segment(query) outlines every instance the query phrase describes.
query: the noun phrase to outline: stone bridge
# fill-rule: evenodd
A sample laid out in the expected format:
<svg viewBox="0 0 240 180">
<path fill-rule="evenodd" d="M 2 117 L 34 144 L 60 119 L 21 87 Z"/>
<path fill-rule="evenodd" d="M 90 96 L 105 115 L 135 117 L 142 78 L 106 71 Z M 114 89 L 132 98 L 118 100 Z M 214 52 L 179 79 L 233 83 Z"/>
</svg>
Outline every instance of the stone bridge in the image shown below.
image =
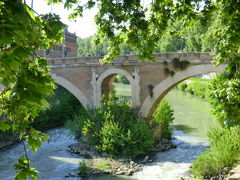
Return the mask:
<svg viewBox="0 0 240 180">
<path fill-rule="evenodd" d="M 126 55 L 117 57 L 115 60 L 108 64 L 102 65 L 99 62 L 100 57 L 76 57 L 54 58 L 48 59 L 48 63 L 51 68 L 51 74 L 56 83 L 62 86 L 72 93 L 81 103 L 86 108 L 97 107 L 100 103 L 101 97 L 103 93 L 109 93 L 112 88 L 112 83 L 115 76 L 119 74 L 123 75 L 127 78 L 131 85 L 131 91 L 132 107 L 139 110 L 140 116 L 149 117 L 153 115 L 158 105 L 164 96 L 174 87 L 179 83 L 192 76 L 213 72 L 223 72 L 227 65 L 223 64 L 216 67 L 211 63 L 213 58 L 209 53 L 197 53 L 185 52 L 183 53 L 166 53 L 156 54 L 156 62 L 146 61 L 140 61 L 138 55 Z M 172 61 L 176 58 L 189 63 L 186 68 L 177 68 Z M 0 83 L 0 91 L 3 87 Z"/>
<path fill-rule="evenodd" d="M 156 62 L 146 61 L 142 62 L 137 55 L 126 55 L 117 57 L 115 60 L 108 64 L 102 65 L 99 62 L 100 57 L 78 57 L 70 58 L 72 57 L 48 59 L 48 63 L 51 68 L 51 73 L 57 84 L 61 85 L 73 94 L 81 103 L 85 108 L 90 107 L 95 107 L 100 105 L 100 100 L 103 93 L 110 93 L 114 77 L 118 74 L 124 75 L 127 78 L 131 85 L 131 89 L 132 107 L 139 110 L 140 114 L 145 117 L 149 117 L 153 115 L 161 99 L 174 87 L 179 83 L 184 80 L 195 75 L 213 72 L 223 72 L 227 65 L 225 64 L 215 67 L 211 62 L 213 57 L 206 53 L 183 53 L 168 53 L 156 54 Z M 174 66 L 173 59 L 176 58 L 182 61 L 188 61 L 189 64 L 185 69 Z"/>
</svg>

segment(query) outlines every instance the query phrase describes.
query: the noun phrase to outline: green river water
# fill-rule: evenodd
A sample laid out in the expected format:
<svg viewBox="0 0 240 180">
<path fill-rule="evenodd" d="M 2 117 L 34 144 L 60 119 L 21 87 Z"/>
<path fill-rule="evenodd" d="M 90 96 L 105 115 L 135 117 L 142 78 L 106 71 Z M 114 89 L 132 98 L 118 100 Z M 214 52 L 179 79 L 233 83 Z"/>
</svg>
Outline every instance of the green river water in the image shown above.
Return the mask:
<svg viewBox="0 0 240 180">
<path fill-rule="evenodd" d="M 211 114 L 211 109 L 209 103 L 198 97 L 187 94 L 187 93 L 175 90 L 171 90 L 166 97 L 168 101 L 172 107 L 174 111 L 175 120 L 174 121 L 174 126 L 176 130 L 182 130 L 184 133 L 189 134 L 195 137 L 206 138 L 206 134 L 208 130 L 214 126 L 214 118 Z"/>
</svg>

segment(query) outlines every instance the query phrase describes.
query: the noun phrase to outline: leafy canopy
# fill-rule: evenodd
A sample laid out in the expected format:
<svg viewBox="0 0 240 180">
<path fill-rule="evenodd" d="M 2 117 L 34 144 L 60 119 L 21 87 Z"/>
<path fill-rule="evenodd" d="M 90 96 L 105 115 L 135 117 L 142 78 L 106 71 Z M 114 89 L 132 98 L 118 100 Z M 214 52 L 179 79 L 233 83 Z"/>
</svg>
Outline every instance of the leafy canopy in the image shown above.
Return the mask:
<svg viewBox="0 0 240 180">
<path fill-rule="evenodd" d="M 185 42 L 189 50 L 200 50 L 199 44 L 202 44 L 202 50 L 211 50 L 215 56 L 215 64 L 228 63 L 228 67 L 221 81 L 225 82 L 223 86 L 216 82 L 211 88 L 214 92 L 213 99 L 213 105 L 217 105 L 215 110 L 215 114 L 223 114 L 218 117 L 222 124 L 229 122 L 235 122 L 231 124 L 239 124 L 239 120 L 231 116 L 231 111 L 235 111 L 234 116 L 239 118 L 239 96 L 240 92 L 239 88 L 240 70 L 240 0 L 184 0 L 155 0 L 146 2 L 139 0 L 115 0 L 111 1 L 101 0 L 88 0 L 85 4 L 80 1 L 64 1 L 65 7 L 73 7 L 73 5 L 78 4 L 74 10 L 73 16 L 82 15 L 82 10 L 94 7 L 98 7 L 99 11 L 95 18 L 98 29 L 96 40 L 97 44 L 107 39 L 110 45 L 108 50 L 108 54 L 104 57 L 102 62 L 108 62 L 120 54 L 121 46 L 124 45 L 129 46 L 144 59 L 154 60 L 153 53 L 159 45 L 159 41 L 164 44 L 163 38 L 167 35 L 175 37 L 183 37 L 187 34 Z M 200 31 L 204 33 L 204 37 L 195 33 Z M 62 2 L 62 0 L 48 0 L 50 2 Z"/>
<path fill-rule="evenodd" d="M 0 82 L 4 85 L 4 89 L 0 93 L 0 131 L 12 130 L 15 133 L 19 134 L 20 140 L 25 139 L 31 149 L 35 152 L 41 145 L 41 141 L 47 140 L 47 135 L 33 129 L 30 125 L 39 112 L 49 107 L 45 98 L 53 92 L 54 85 L 53 80 L 48 73 L 49 70 L 46 59 L 38 56 L 35 52 L 41 48 L 45 49 L 55 43 L 60 43 L 62 38 L 62 31 L 63 25 L 57 15 L 52 14 L 48 14 L 41 16 L 34 14 L 33 10 L 20 0 L 2 0 L 0 3 Z M 19 160 L 15 167 L 17 171 L 16 179 L 25 179 L 28 177 L 35 179 L 37 174 L 32 167 L 30 169 L 30 163 L 27 157 L 19 159 Z"/>
<path fill-rule="evenodd" d="M 230 80 L 238 83 L 240 76 L 240 13 L 239 9 L 240 5 L 240 0 L 175 0 L 152 0 L 147 7 L 143 5 L 141 0 L 89 0 L 84 3 L 77 0 L 48 0 L 49 3 L 58 3 L 63 2 L 66 8 L 72 8 L 73 12 L 70 18 L 82 15 L 83 10 L 95 7 L 99 9 L 98 13 L 95 19 L 98 27 L 98 31 L 96 42 L 99 43 L 107 38 L 111 46 L 102 62 L 108 62 L 116 57 L 120 52 L 120 47 L 123 43 L 134 48 L 141 58 L 154 60 L 153 53 L 158 40 L 167 32 L 170 34 L 176 34 L 181 33 L 181 28 L 176 31 L 175 22 L 183 22 L 182 27 L 186 28 L 194 25 L 199 19 L 202 24 L 211 21 L 209 28 L 209 38 L 216 40 L 213 49 L 216 55 L 215 62 L 218 64 L 225 62 L 229 63 L 225 80 L 226 81 Z M 41 16 L 34 14 L 33 10 L 20 0 L 2 0 L 0 3 L 0 80 L 5 87 L 0 93 L 0 130 L 6 131 L 10 129 L 18 133 L 22 139 L 27 137 L 29 146 L 34 150 L 41 144 L 40 141 L 47 138 L 34 130 L 29 125 L 40 111 L 48 107 L 45 97 L 49 95 L 53 92 L 54 85 L 52 79 L 48 73 L 47 61 L 43 58 L 37 56 L 34 52 L 42 48 L 46 48 L 56 43 L 61 42 L 61 30 L 64 26 L 60 21 L 58 16 L 51 14 Z M 29 167 L 29 162 L 21 158 L 16 169 L 21 169 L 19 177 L 30 177 L 34 179 L 35 175 Z M 234 84 L 224 84 L 225 92 L 231 93 L 232 97 L 237 97 L 239 91 Z M 227 101 L 231 100 L 230 96 L 219 96 L 219 102 Z M 228 86 L 232 86 L 238 92 L 232 91 L 228 91 Z M 214 14 L 216 18 L 211 18 Z"/>
<path fill-rule="evenodd" d="M 156 44 L 163 34 L 167 32 L 171 34 L 177 34 L 185 27 L 189 27 L 195 25 L 199 19 L 201 23 L 205 25 L 211 26 L 213 38 L 219 40 L 214 50 L 223 57 L 222 51 L 224 51 L 221 47 L 223 46 L 233 50 L 236 44 L 238 48 L 239 40 L 239 31 L 237 31 L 239 27 L 239 13 L 238 9 L 239 5 L 239 0 L 234 1 L 228 0 L 220 0 L 214 1 L 208 0 L 204 1 L 200 0 L 178 0 L 174 1 L 170 0 L 157 0 L 144 2 L 140 0 L 115 0 L 111 1 L 99 0 L 88 0 L 85 4 L 81 1 L 48 0 L 49 3 L 63 2 L 66 8 L 70 8 L 74 7 L 72 17 L 81 16 L 84 9 L 88 9 L 96 6 L 99 10 L 95 18 L 96 24 L 98 27 L 97 42 L 101 42 L 105 38 L 109 39 L 111 44 L 108 55 L 103 59 L 107 61 L 111 60 L 119 54 L 121 45 L 123 43 L 135 48 L 142 58 L 147 59 L 154 59 L 152 54 L 153 54 Z M 217 58 L 219 62 L 229 60 L 229 56 L 225 59 L 221 59 Z M 177 22 L 182 22 L 180 29 L 176 27 Z M 205 24 L 209 21 L 213 22 L 210 24 Z M 213 14 L 217 18 L 212 18 Z M 234 41 L 233 45 L 230 41 Z"/>
</svg>

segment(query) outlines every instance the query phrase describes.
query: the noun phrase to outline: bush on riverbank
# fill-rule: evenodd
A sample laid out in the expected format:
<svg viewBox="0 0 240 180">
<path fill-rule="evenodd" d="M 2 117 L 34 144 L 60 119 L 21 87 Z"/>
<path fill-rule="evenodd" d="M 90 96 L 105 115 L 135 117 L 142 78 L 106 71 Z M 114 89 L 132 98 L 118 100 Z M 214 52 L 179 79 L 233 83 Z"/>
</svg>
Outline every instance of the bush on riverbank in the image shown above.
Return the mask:
<svg viewBox="0 0 240 180">
<path fill-rule="evenodd" d="M 226 128 L 218 127 L 213 129 L 208 133 L 209 141 L 211 148 L 202 153 L 194 162 L 191 171 L 194 175 L 198 177 L 202 177 L 206 179 L 210 179 L 210 177 L 212 177 L 222 173 L 223 168 L 228 167 L 232 167 L 240 163 L 240 126 L 234 126 L 236 127 Z"/>
<path fill-rule="evenodd" d="M 187 83 L 185 81 L 177 85 L 177 89 L 181 90 L 182 91 L 186 92 L 199 97 L 207 100 L 209 95 L 209 86 L 208 82 L 204 81 L 198 81 L 200 80 L 196 81 L 195 81 Z"/>
<path fill-rule="evenodd" d="M 69 92 L 64 88 L 60 86 L 57 86 L 59 87 L 55 90 L 55 94 L 47 98 L 47 100 L 50 104 L 50 108 L 43 111 L 38 116 L 33 123 L 33 127 L 37 129 L 38 130 L 44 130 L 55 127 L 63 125 L 67 120 L 72 119 L 75 114 L 80 110 L 84 110 L 84 109 L 81 104 L 76 98 L 76 97 Z"/>
<path fill-rule="evenodd" d="M 173 114 L 173 110 L 170 105 L 165 98 L 160 104 L 154 116 L 153 121 L 153 126 L 159 126 L 159 133 L 155 135 L 158 140 L 162 138 L 170 139 L 172 135 L 172 129 L 170 128 L 170 124 L 173 122 L 174 118 Z M 156 127 L 155 129 L 157 129 Z"/>
<path fill-rule="evenodd" d="M 240 80 L 234 77 L 233 78 L 231 73 L 225 72 L 226 73 L 219 74 L 216 78 L 212 80 L 210 87 L 211 92 L 209 100 L 213 109 L 212 111 L 218 123 L 219 123 L 224 127 L 229 127 L 237 125 L 240 125 Z"/>
<path fill-rule="evenodd" d="M 114 99 L 114 97 L 109 97 L 109 99 L 102 102 L 102 107 L 92 111 L 87 118 L 82 118 L 86 116 L 80 113 L 78 116 L 75 116 L 74 121 L 68 121 L 67 125 L 76 135 L 80 132 L 86 138 L 86 143 L 89 143 L 93 145 L 99 150 L 103 152 L 107 152 L 110 156 L 117 157 L 134 158 L 152 151 L 154 142 L 151 130 L 147 124 L 145 119 L 139 117 L 136 112 L 129 107 L 126 103 L 118 104 Z"/>
</svg>

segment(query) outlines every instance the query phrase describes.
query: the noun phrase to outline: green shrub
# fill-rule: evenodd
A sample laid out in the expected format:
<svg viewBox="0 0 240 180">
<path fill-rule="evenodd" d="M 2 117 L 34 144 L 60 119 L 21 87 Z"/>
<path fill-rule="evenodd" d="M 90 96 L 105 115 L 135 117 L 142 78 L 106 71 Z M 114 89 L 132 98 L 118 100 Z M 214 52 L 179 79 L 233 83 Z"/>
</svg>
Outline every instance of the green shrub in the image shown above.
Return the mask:
<svg viewBox="0 0 240 180">
<path fill-rule="evenodd" d="M 188 84 L 185 82 L 180 83 L 177 85 L 177 89 L 181 90 L 182 91 L 186 92 L 199 97 L 204 99 L 208 100 L 210 92 L 209 87 L 209 83 L 207 81 L 201 80 L 203 81 L 197 80 L 194 79 L 194 82 L 189 82 Z"/>
<path fill-rule="evenodd" d="M 186 82 L 182 82 L 177 85 L 177 89 L 182 90 L 180 91 L 185 91 L 185 89 L 186 89 L 188 85 L 187 86 Z"/>
<path fill-rule="evenodd" d="M 85 121 L 88 121 L 83 119 L 88 119 L 89 117 L 87 112 L 83 109 L 79 110 L 77 114 L 74 115 L 73 119 L 69 120 L 67 120 L 66 124 L 65 122 L 65 126 L 67 129 L 71 129 L 71 132 L 77 137 L 82 133 L 84 126 Z"/>
<path fill-rule="evenodd" d="M 126 134 L 122 134 L 123 130 L 120 126 L 118 122 L 114 122 L 113 120 L 108 120 L 104 122 L 100 132 L 101 139 L 101 143 L 97 146 L 97 149 L 107 152 L 113 155 L 119 155 L 119 151 L 120 153 L 122 150 L 122 146 L 125 146 L 124 138 L 128 138 L 124 135 Z"/>
<path fill-rule="evenodd" d="M 129 154 L 133 155 L 133 157 L 140 155 L 145 154 L 152 151 L 154 142 L 153 135 L 150 129 L 148 124 L 146 123 L 145 119 L 139 118 L 136 122 L 132 122 L 132 126 L 131 141 L 130 141 L 127 149 L 125 149 L 125 154 Z"/>
<path fill-rule="evenodd" d="M 84 159 L 83 161 L 80 161 L 78 170 L 79 170 L 80 175 L 82 176 L 86 176 L 87 174 L 87 172 L 88 168 L 86 163 Z"/>
<path fill-rule="evenodd" d="M 99 150 L 107 153 L 112 156 L 117 157 L 121 157 L 134 158 L 139 155 L 145 154 L 152 150 L 154 142 L 151 130 L 147 124 L 145 119 L 141 118 L 125 103 L 120 104 L 116 102 L 114 97 L 110 96 L 102 102 L 102 107 L 96 109 L 91 112 L 87 118 L 82 116 L 77 116 L 72 123 L 76 123 L 76 125 L 71 125 L 71 129 L 76 133 L 79 132 L 87 138 L 89 143 L 96 146 L 95 147 Z"/>
<path fill-rule="evenodd" d="M 213 176 L 215 176 L 220 173 L 224 167 L 232 167 L 240 163 L 240 126 L 234 126 L 236 127 L 226 128 L 218 127 L 213 129 L 208 133 L 209 141 L 211 148 L 207 150 L 198 157 L 194 162 L 191 171 L 195 176 L 200 176 L 205 178 L 208 179 Z"/>
<path fill-rule="evenodd" d="M 170 127 L 170 125 L 173 121 L 174 120 L 173 111 L 170 105 L 167 101 L 166 99 L 162 100 L 162 101 L 157 109 L 157 110 L 153 119 L 153 125 L 155 125 L 160 126 L 162 130 L 161 131 L 161 137 L 164 138 L 170 138 L 172 133 L 172 131 Z"/>
<path fill-rule="evenodd" d="M 196 81 L 198 82 L 193 82 L 188 84 L 187 89 L 186 87 L 185 91 L 204 99 L 207 99 L 209 92 L 208 87 L 208 83 L 204 82 L 202 82 Z"/>
<path fill-rule="evenodd" d="M 105 121 L 102 128 L 101 129 L 100 134 L 101 138 L 101 142 L 97 147 L 99 150 L 104 151 L 108 153 L 112 156 L 131 158 L 135 158 L 139 155 L 146 154 L 146 153 L 151 151 L 153 146 L 154 142 L 151 131 L 146 123 L 144 119 L 138 119 L 138 120 L 131 123 L 131 128 L 125 128 L 123 124 L 119 125 L 119 123 L 111 120 L 107 121 Z"/>
<path fill-rule="evenodd" d="M 210 92 L 209 100 L 211 104 L 212 107 L 214 107 L 212 111 L 217 121 L 223 126 L 229 127 L 232 126 L 236 125 L 240 125 L 240 79 L 239 79 L 232 77 L 231 73 L 227 72 L 224 73 L 219 75 L 214 79 L 211 81 L 210 88 L 211 94 Z"/>
<path fill-rule="evenodd" d="M 39 130 L 43 130 L 63 125 L 68 120 L 73 118 L 76 113 L 80 110 L 84 110 L 83 106 L 81 104 L 72 94 L 62 87 L 58 86 L 59 87 L 55 90 L 55 94 L 52 96 L 47 98 L 47 102 L 48 101 L 50 105 L 50 109 L 46 109 L 45 111 L 42 111 L 33 123 L 33 127 Z"/>
</svg>

